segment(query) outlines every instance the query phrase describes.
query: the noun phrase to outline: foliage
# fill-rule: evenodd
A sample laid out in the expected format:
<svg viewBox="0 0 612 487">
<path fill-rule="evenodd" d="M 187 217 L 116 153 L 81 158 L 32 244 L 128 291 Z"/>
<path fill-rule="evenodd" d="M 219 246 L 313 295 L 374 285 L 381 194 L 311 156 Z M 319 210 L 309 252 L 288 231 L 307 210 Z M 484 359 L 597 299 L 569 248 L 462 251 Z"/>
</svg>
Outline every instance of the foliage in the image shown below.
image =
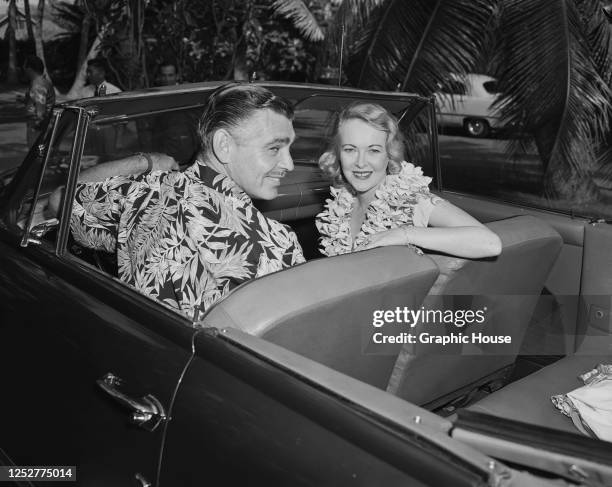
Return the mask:
<svg viewBox="0 0 612 487">
<path fill-rule="evenodd" d="M 569 197 L 579 190 L 588 200 L 589 184 L 596 159 L 595 151 L 608 131 L 610 106 L 610 28 L 598 0 L 506 0 L 503 4 L 500 21 L 502 45 L 499 53 L 501 58 L 497 74 L 504 97 L 501 102 L 502 115 L 509 121 L 525 127 L 535 135 L 537 146 L 546 171 L 546 191 L 549 197 Z"/>
<path fill-rule="evenodd" d="M 305 3 L 301 0 L 288 1 L 286 0 L 275 0 L 272 7 L 278 14 L 292 20 L 296 28 L 303 34 L 306 39 L 313 41 L 323 41 L 324 35 L 314 15 Z"/>
<path fill-rule="evenodd" d="M 360 87 L 386 90 L 399 89 L 430 95 L 451 73 L 463 75 L 488 66 L 499 79 L 504 96 L 500 104 L 504 118 L 534 135 L 545 170 L 546 195 L 552 198 L 570 197 L 577 191 L 587 200 L 593 197 L 592 175 L 597 163 L 596 150 L 609 129 L 611 65 L 610 56 L 611 38 L 610 27 L 602 9 L 606 2 L 594 0 L 415 0 L 408 2 L 397 0 L 344 0 L 353 4 L 352 10 L 347 7 L 350 29 L 347 37 L 350 54 L 348 73 L 350 82 Z"/>
<path fill-rule="evenodd" d="M 396 89 L 427 94 L 435 92 L 440 81 L 453 73 L 460 75 L 470 73 L 482 53 L 484 36 L 476 34 L 485 32 L 496 0 L 414 0 L 409 3 L 391 0 L 374 7 L 348 38 L 351 55 L 348 69 L 349 79 L 357 86 L 372 89 Z"/>
<path fill-rule="evenodd" d="M 259 78 L 286 80 L 300 77 L 305 78 L 311 73 L 315 58 L 315 47 L 304 39 L 288 20 L 273 15 L 272 1 L 263 1 L 256 4 L 249 0 L 232 0 L 224 1 L 194 0 L 189 2 L 180 0 L 169 3 L 161 0 L 153 0 L 147 10 L 145 38 L 148 52 L 149 68 L 150 73 L 164 60 L 174 60 L 184 81 L 196 81 L 232 78 L 236 63 L 243 62 L 248 73 L 257 72 Z"/>
</svg>

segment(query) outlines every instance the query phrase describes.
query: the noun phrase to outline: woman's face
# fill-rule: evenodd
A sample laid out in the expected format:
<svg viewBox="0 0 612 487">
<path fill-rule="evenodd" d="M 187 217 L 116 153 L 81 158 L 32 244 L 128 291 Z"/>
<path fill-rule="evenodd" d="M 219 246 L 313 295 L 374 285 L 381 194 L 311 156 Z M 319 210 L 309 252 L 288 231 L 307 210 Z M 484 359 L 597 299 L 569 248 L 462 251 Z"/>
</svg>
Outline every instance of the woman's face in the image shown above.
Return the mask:
<svg viewBox="0 0 612 487">
<path fill-rule="evenodd" d="M 387 133 L 377 129 L 359 119 L 350 119 L 340 124 L 338 131 L 341 167 L 345 179 L 354 189 L 358 196 L 364 197 L 368 200 L 373 199 L 375 191 L 385 178 L 387 173 L 388 157 L 386 147 Z"/>
</svg>

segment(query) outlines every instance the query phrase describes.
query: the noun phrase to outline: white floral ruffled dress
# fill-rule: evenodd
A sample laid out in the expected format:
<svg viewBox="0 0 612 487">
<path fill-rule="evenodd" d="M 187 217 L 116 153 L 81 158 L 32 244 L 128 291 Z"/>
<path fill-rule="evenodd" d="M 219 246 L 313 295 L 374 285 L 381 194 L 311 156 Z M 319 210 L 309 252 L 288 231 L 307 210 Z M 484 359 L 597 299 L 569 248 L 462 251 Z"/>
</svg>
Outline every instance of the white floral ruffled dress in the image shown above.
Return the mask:
<svg viewBox="0 0 612 487">
<path fill-rule="evenodd" d="M 331 188 L 332 198 L 326 200 L 325 210 L 316 216 L 316 225 L 320 235 L 321 252 L 328 257 L 351 252 L 365 245 L 369 236 L 382 231 L 405 225 L 424 227 L 428 225 L 430 215 L 435 205 L 443 200 L 428 191 L 431 178 L 424 176 L 421 168 L 404 161 L 401 170 L 398 174 L 388 175 L 375 192 L 375 198 L 367 209 L 364 221 L 353 242 L 351 236 L 350 221 L 356 198 L 345 188 Z"/>
</svg>

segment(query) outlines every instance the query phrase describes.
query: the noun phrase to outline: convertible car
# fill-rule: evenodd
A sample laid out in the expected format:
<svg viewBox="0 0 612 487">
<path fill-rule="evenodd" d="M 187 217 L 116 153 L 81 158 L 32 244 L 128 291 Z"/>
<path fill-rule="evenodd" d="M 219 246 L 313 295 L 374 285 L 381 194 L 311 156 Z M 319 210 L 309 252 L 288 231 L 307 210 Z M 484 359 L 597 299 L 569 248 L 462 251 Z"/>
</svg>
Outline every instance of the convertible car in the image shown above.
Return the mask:
<svg viewBox="0 0 612 487">
<path fill-rule="evenodd" d="M 455 189 L 439 159 L 434 99 L 403 93 L 387 93 L 314 85 L 262 83 L 294 102 L 296 139 L 292 151 L 296 168 L 286 179 L 278 199 L 258 204 L 269 215 L 291 225 L 299 237 L 309 262 L 241 285 L 193 322 L 119 281 L 113 256 L 80 247 L 72 237 L 69 221 L 79 170 L 139 152 L 164 151 L 188 167 L 199 147 L 194 127 L 208 97 L 219 83 L 203 83 L 94 98 L 56 106 L 51 121 L 15 174 L 3 174 L 0 192 L 0 356 L 3 390 L 0 406 L 0 466 L 69 466 L 78 486 L 290 485 L 299 486 L 509 486 L 612 485 L 612 443 L 580 433 L 570 418 L 557 410 L 550 399 L 582 386 L 578 376 L 612 360 L 610 301 L 612 290 L 612 226 L 596 216 L 540 208 L 522 200 L 504 201 Z M 386 247 L 324 259 L 319 253 L 314 218 L 329 194 L 329 184 L 320 174 L 315 161 L 328 142 L 334 114 L 352 100 L 376 101 L 398 115 L 407 140 L 407 157 L 432 177 L 431 189 L 487 224 L 501 236 L 504 250 L 497 259 L 468 260 L 442 255 L 418 255 L 407 247 Z M 59 185 L 67 188 L 59 214 L 49 214 L 48 197 Z M 25 475 L 12 479 L 19 485 L 35 485 L 39 481 L 16 469 Z"/>
</svg>

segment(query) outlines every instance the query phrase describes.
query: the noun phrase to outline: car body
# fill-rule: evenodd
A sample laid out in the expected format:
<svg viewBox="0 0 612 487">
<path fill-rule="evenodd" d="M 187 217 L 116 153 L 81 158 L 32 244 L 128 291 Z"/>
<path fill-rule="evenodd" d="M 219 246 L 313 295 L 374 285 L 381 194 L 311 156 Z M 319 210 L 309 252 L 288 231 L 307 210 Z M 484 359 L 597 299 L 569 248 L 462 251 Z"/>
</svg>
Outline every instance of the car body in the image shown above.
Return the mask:
<svg viewBox="0 0 612 487">
<path fill-rule="evenodd" d="M 475 137 L 485 137 L 491 133 L 504 129 L 504 124 L 499 112 L 499 107 L 492 106 L 500 95 L 495 78 L 480 74 L 471 74 L 462 77 L 454 75 L 446 82 L 440 84 L 439 90 L 436 94 L 438 105 L 438 120 L 441 127 L 463 129 L 467 135 Z"/>
<path fill-rule="evenodd" d="M 197 138 L 187 131 L 219 82 L 187 85 L 95 98 L 57 106 L 52 120 L 14 176 L 0 192 L 0 350 L 5 389 L 0 414 L 0 465 L 75 465 L 78 485 L 199 485 L 208 483 L 231 485 L 407 485 L 556 485 L 567 480 L 602 485 L 612 482 L 610 447 L 602 442 L 472 411 L 455 418 L 431 412 L 452 412 L 458 403 L 438 400 L 415 403 L 388 392 L 373 372 L 393 367 L 396 355 L 359 350 L 360 330 L 350 323 L 371 322 L 372 310 L 403 304 L 418 308 L 439 272 L 433 260 L 398 246 L 319 260 L 313 219 L 330 192 L 315 163 L 329 141 L 333 118 L 339 109 L 354 100 L 376 101 L 398 116 L 409 140 L 410 153 L 434 179 L 431 188 L 485 222 L 534 214 L 533 227 L 545 226 L 557 251 L 551 254 L 545 294 L 554 297 L 554 313 L 542 319 L 551 327 L 566 327 L 558 353 L 571 356 L 577 347 L 575 337 L 593 325 L 603 336 L 609 315 L 610 225 L 567 214 L 445 190 L 439 159 L 433 100 L 405 93 L 383 93 L 325 86 L 267 82 L 261 84 L 291 100 L 296 107 L 294 157 L 296 168 L 283 184 L 278 199 L 257 203 L 262 211 L 294 227 L 310 262 L 242 285 L 194 322 L 123 284 L 114 273 L 112 259 L 76 245 L 70 234 L 70 215 L 79 169 L 142 151 L 165 150 L 186 166 L 197 149 Z M 47 196 L 60 185 L 67 191 L 58 216 L 47 214 Z M 357 346 L 356 371 L 336 359 Z M 267 333 L 277 323 L 290 325 L 289 333 Z M 403 294 L 395 292 L 395 277 L 404 271 Z M 160 126 L 160 118 L 184 129 L 177 132 Z M 305 345 L 292 343 L 306 333 Z M 529 283 L 532 277 L 527 271 L 521 282 Z M 345 333 L 332 343 L 336 329 Z M 427 379 L 436 397 L 436 383 Z M 525 220 L 516 221 L 520 231 Z"/>
</svg>

